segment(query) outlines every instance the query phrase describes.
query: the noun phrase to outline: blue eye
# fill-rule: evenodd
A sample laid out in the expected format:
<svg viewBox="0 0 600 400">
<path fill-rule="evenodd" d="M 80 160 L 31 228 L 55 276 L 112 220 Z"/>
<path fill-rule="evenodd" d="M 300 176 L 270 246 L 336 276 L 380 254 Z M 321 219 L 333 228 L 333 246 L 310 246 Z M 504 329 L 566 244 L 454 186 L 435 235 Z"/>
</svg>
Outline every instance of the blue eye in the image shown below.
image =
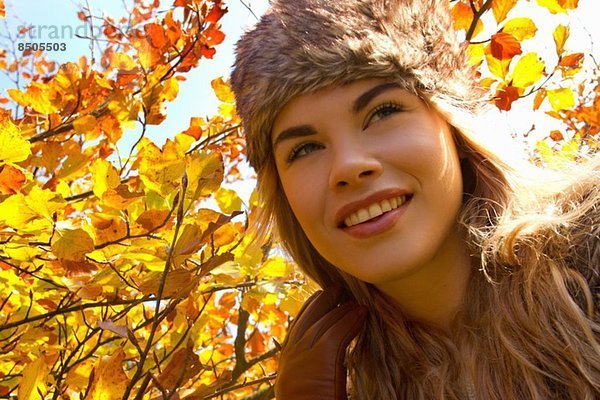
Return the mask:
<svg viewBox="0 0 600 400">
<path fill-rule="evenodd" d="M 396 113 L 401 112 L 405 110 L 404 106 L 395 103 L 389 102 L 390 103 L 385 103 L 378 106 L 370 112 L 366 119 L 366 123 L 363 128 L 363 129 L 367 128 L 370 124 L 375 122 L 378 120 L 386 118 Z"/>
<path fill-rule="evenodd" d="M 311 142 L 303 142 L 293 147 L 287 159 L 287 162 L 290 163 L 299 158 L 307 155 L 310 153 L 323 147 L 322 145 L 317 143 Z"/>
</svg>

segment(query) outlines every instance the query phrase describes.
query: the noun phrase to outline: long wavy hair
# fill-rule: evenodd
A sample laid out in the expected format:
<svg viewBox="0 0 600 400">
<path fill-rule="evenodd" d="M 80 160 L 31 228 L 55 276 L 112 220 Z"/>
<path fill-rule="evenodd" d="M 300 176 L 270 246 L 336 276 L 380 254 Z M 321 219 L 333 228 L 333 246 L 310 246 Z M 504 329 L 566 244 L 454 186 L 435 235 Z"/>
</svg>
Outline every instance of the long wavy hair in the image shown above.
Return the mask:
<svg viewBox="0 0 600 400">
<path fill-rule="evenodd" d="M 278 240 L 306 274 L 321 286 L 342 285 L 348 288 L 360 303 L 371 309 L 367 321 L 348 354 L 353 397 L 360 399 L 478 399 L 501 400 L 593 399 L 600 398 L 600 363 L 599 326 L 594 294 L 599 284 L 600 254 L 600 161 L 597 157 L 586 165 L 571 166 L 568 174 L 508 162 L 470 130 L 460 106 L 450 100 L 422 96 L 453 128 L 456 143 L 464 157 L 461 164 L 465 194 L 458 222 L 466 234 L 466 244 L 474 262 L 463 308 L 454 320 L 449 334 L 430 326 L 408 320 L 396 304 L 373 286 L 339 270 L 320 255 L 303 232 L 290 207 L 282 189 L 273 158 L 269 158 L 258 172 L 259 192 L 264 206 L 255 226 L 259 237 L 266 237 L 273 229 L 278 235 Z"/>
</svg>

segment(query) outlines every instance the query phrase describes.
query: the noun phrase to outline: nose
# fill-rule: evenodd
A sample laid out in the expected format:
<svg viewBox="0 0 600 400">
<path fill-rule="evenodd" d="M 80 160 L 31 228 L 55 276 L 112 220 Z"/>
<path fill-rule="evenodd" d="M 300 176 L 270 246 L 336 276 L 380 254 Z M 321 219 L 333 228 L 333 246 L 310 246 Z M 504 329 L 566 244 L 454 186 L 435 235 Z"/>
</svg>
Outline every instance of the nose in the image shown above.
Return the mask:
<svg viewBox="0 0 600 400">
<path fill-rule="evenodd" d="M 364 148 L 364 144 L 346 142 L 344 145 L 334 150 L 330 172 L 329 182 L 331 189 L 337 189 L 348 186 L 355 185 L 359 185 L 377 177 L 383 172 L 383 167 L 381 163 L 375 155 L 370 153 Z"/>
</svg>

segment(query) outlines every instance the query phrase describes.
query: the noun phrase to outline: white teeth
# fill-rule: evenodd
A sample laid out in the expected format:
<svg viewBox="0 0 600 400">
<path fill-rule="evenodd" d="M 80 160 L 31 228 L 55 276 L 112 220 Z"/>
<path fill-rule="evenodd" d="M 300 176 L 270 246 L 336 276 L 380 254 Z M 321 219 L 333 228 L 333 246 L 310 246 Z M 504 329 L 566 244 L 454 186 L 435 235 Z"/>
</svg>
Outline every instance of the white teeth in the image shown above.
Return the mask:
<svg viewBox="0 0 600 400">
<path fill-rule="evenodd" d="M 398 208 L 406 202 L 406 195 L 384 200 L 377 203 L 373 203 L 367 207 L 358 210 L 345 218 L 344 223 L 348 227 L 367 221 L 381 215 L 386 212 Z"/>
<path fill-rule="evenodd" d="M 385 212 L 389 211 L 393 208 L 392 207 L 390 203 L 387 199 L 386 199 L 382 201 L 381 204 L 382 211 Z"/>
</svg>

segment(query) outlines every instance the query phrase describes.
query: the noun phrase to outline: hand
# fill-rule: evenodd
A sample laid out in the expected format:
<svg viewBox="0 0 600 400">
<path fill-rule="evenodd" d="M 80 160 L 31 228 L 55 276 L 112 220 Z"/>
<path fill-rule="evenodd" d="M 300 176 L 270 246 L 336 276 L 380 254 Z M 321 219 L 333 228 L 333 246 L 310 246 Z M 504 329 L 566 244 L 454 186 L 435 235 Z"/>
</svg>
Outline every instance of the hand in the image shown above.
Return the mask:
<svg viewBox="0 0 600 400">
<path fill-rule="evenodd" d="M 291 326 L 281 352 L 277 380 L 275 384 L 275 392 L 277 400 L 347 400 L 346 383 L 347 375 L 344 363 L 347 347 L 363 326 L 367 315 L 367 307 L 357 305 L 355 300 L 343 301 L 344 293 L 342 288 L 334 287 L 315 293 L 305 303 Z"/>
</svg>

